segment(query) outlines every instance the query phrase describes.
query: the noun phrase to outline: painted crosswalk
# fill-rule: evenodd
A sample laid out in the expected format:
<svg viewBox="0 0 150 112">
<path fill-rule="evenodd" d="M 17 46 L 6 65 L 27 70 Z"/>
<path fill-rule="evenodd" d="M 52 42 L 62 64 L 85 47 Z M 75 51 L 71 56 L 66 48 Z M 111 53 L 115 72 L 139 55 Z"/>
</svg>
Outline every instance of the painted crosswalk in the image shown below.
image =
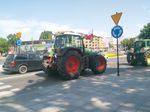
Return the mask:
<svg viewBox="0 0 150 112">
<path fill-rule="evenodd" d="M 0 67 L 0 72 L 3 72 L 3 69 L 1 64 Z"/>
<path fill-rule="evenodd" d="M 21 91 L 20 90 L 19 88 L 15 88 L 11 85 L 8 85 L 2 82 L 0 82 L 0 99 L 6 97 L 10 97 L 16 94 L 17 91 Z"/>
</svg>

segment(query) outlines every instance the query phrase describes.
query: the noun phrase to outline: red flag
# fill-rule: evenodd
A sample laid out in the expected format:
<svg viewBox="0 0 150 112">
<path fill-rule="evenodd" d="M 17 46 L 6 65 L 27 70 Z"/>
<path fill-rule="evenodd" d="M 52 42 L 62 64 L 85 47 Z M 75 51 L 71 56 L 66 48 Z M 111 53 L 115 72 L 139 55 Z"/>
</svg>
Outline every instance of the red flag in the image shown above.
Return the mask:
<svg viewBox="0 0 150 112">
<path fill-rule="evenodd" d="M 92 28 L 91 32 L 89 32 L 86 36 L 85 34 L 85 39 L 92 40 L 94 36 L 93 34 L 93 30 Z"/>
</svg>

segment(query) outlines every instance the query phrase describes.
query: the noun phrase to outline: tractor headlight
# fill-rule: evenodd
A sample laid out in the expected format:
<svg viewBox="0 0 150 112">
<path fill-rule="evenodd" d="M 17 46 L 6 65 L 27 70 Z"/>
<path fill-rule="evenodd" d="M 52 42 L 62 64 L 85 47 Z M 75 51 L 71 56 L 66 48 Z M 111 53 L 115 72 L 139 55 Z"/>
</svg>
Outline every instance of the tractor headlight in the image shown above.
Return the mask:
<svg viewBox="0 0 150 112">
<path fill-rule="evenodd" d="M 145 52 L 145 49 L 143 48 L 141 48 L 140 52 L 143 53 Z"/>
</svg>

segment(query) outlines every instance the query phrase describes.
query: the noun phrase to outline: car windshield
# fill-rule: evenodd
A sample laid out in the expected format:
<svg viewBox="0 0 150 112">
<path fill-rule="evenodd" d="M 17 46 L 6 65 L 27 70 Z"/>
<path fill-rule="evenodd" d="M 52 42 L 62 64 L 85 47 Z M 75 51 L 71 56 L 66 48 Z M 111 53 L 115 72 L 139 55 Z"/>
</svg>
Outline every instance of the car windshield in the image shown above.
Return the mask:
<svg viewBox="0 0 150 112">
<path fill-rule="evenodd" d="M 57 35 L 55 42 L 55 46 L 53 47 L 58 48 L 71 47 L 82 47 L 82 40 L 80 36 L 78 35 L 59 35 L 58 37 Z"/>
</svg>

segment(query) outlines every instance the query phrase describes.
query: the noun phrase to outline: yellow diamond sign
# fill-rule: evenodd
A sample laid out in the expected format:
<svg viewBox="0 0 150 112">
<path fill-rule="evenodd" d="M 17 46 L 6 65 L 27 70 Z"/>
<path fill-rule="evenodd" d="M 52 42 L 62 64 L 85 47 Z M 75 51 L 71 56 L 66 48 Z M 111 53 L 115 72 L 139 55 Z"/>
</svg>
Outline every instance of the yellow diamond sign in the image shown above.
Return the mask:
<svg viewBox="0 0 150 112">
<path fill-rule="evenodd" d="M 16 35 L 18 38 L 19 40 L 21 37 L 21 32 L 17 32 Z"/>
<path fill-rule="evenodd" d="M 122 12 L 119 13 L 115 12 L 117 13 L 111 16 L 111 17 L 116 25 L 118 25 L 119 22 L 122 15 Z"/>
</svg>

